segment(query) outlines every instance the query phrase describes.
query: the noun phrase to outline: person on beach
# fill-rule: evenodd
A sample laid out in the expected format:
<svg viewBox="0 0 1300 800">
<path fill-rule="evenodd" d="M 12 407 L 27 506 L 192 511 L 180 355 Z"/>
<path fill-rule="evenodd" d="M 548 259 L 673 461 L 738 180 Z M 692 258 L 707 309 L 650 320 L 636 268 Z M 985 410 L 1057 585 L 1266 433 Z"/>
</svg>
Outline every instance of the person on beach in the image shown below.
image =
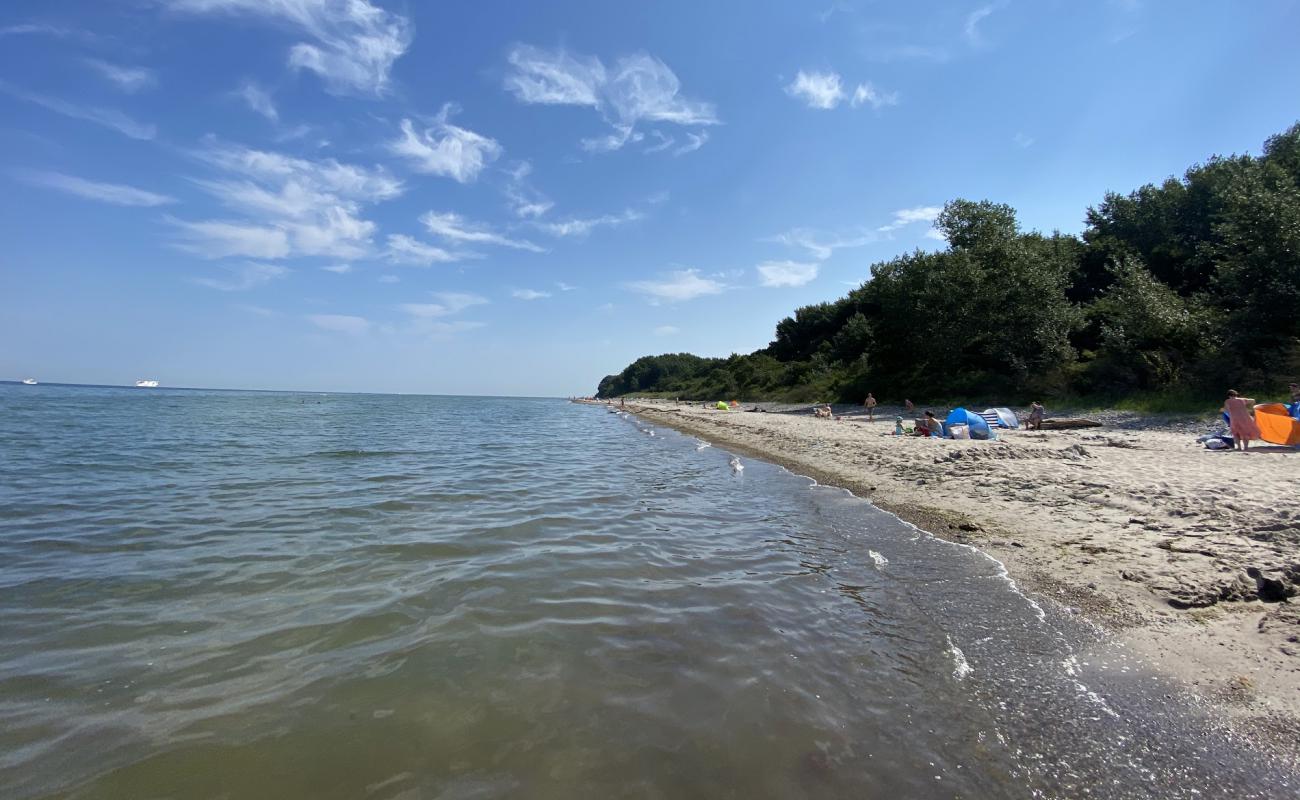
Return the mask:
<svg viewBox="0 0 1300 800">
<path fill-rule="evenodd" d="M 828 404 L 813 407 L 816 418 L 822 418 L 829 419 L 833 417 L 833 412 L 831 406 Z"/>
<path fill-rule="evenodd" d="M 869 392 L 864 401 L 864 406 L 866 407 L 870 421 L 874 421 L 874 409 L 877 405 L 877 401 L 873 394 Z"/>
<path fill-rule="evenodd" d="M 1227 398 L 1221 410 L 1229 416 L 1230 432 L 1234 442 L 1234 449 L 1246 451 L 1251 440 L 1260 439 L 1260 431 L 1252 415 L 1253 408 L 1255 404 L 1255 399 L 1240 397 L 1235 390 L 1229 390 Z"/>
<path fill-rule="evenodd" d="M 895 427 L 893 436 L 902 436 L 906 434 L 903 426 L 903 416 L 895 416 Z"/>
<path fill-rule="evenodd" d="M 1292 403 L 1300 403 L 1300 384 L 1296 383 L 1291 383 L 1289 387 Z"/>
<path fill-rule="evenodd" d="M 941 421 L 934 415 L 933 411 L 927 410 L 917 426 L 917 434 L 934 438 L 943 438 L 943 426 Z"/>
<path fill-rule="evenodd" d="M 1030 414 L 1026 421 L 1026 430 L 1041 430 L 1041 426 L 1045 416 L 1045 409 L 1041 404 L 1036 401 L 1031 404 L 1031 409 Z"/>
<path fill-rule="evenodd" d="M 911 414 L 915 413 L 915 407 L 913 403 L 910 399 L 905 399 L 904 406 L 906 413 Z"/>
</svg>

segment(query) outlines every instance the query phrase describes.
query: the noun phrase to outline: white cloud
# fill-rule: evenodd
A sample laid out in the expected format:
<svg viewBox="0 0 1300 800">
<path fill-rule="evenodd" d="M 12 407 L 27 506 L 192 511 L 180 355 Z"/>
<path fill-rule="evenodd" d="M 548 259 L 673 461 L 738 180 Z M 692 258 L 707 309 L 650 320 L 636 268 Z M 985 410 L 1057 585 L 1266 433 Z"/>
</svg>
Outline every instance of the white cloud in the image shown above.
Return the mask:
<svg viewBox="0 0 1300 800">
<path fill-rule="evenodd" d="M 287 233 L 279 228 L 222 220 L 211 220 L 196 222 L 189 222 L 168 218 L 181 232 L 182 240 L 175 245 L 180 249 L 208 258 L 218 258 L 236 256 L 271 259 L 287 257 L 292 251 Z"/>
<path fill-rule="evenodd" d="M 390 262 L 428 266 L 434 263 L 449 263 L 459 260 L 460 256 L 438 247 L 417 240 L 412 237 L 401 234 L 388 235 L 386 257 Z"/>
<path fill-rule="evenodd" d="M 489 303 L 488 299 L 475 294 L 454 292 L 433 292 L 432 295 L 437 302 L 429 303 L 405 303 L 398 306 L 400 310 L 415 318 L 424 319 L 431 319 L 454 315 L 468 308 Z"/>
<path fill-rule="evenodd" d="M 1000 7 L 1000 3 L 981 7 L 969 13 L 965 19 L 964 34 L 968 42 L 973 46 L 984 46 L 986 42 L 979 29 L 980 23 Z"/>
<path fill-rule="evenodd" d="M 94 34 L 84 31 L 69 29 L 42 23 L 26 23 L 0 27 L 0 37 L 24 35 L 44 35 L 56 38 L 64 38 L 73 37 L 91 39 L 97 38 Z"/>
<path fill-rule="evenodd" d="M 832 235 L 806 228 L 796 228 L 775 236 L 772 240 L 791 246 L 800 247 L 808 251 L 811 256 L 819 260 L 826 260 L 838 249 L 859 247 L 879 240 L 879 236 L 871 231 L 860 231 L 850 236 Z"/>
<path fill-rule="evenodd" d="M 517 299 L 529 301 L 540 299 L 548 298 L 553 295 L 549 292 L 541 291 L 530 289 L 517 289 L 512 292 L 512 296 Z"/>
<path fill-rule="evenodd" d="M 629 289 L 649 296 L 653 302 L 664 301 L 673 302 L 690 300 L 702 296 L 721 293 L 727 287 L 723 284 L 710 278 L 701 277 L 695 268 L 670 272 L 669 277 L 663 280 L 646 280 L 633 282 L 626 284 Z"/>
<path fill-rule="evenodd" d="M 470 222 L 454 212 L 440 212 L 429 211 L 419 219 L 434 236 L 454 242 L 465 242 L 494 245 L 540 253 L 546 250 L 526 240 L 511 239 L 493 231 L 485 225 Z"/>
<path fill-rule="evenodd" d="M 600 227 L 613 227 L 642 219 L 644 215 L 640 212 L 628 208 L 622 214 L 614 215 L 607 215 L 591 218 L 576 218 L 560 222 L 548 223 L 535 223 L 538 228 L 556 237 L 580 237 L 588 235 L 593 229 Z"/>
<path fill-rule="evenodd" d="M 807 263 L 788 261 L 768 261 L 757 266 L 761 284 L 766 287 L 796 287 L 805 285 L 817 277 L 819 270 L 819 265 L 815 263 Z"/>
<path fill-rule="evenodd" d="M 388 274 L 379 276 L 378 282 L 388 284 L 394 284 L 400 282 L 400 278 L 395 275 L 389 275 Z"/>
<path fill-rule="evenodd" d="M 876 229 L 881 232 L 889 232 L 917 222 L 927 222 L 932 223 L 942 211 L 942 207 L 933 206 L 896 210 L 894 214 L 894 218 L 892 222 Z"/>
<path fill-rule="evenodd" d="M 879 109 L 884 106 L 892 106 L 898 104 L 898 96 L 897 92 L 891 93 L 881 92 L 869 82 L 863 82 L 857 86 L 851 100 L 851 107 L 858 107 L 864 104 L 870 104 L 873 109 Z"/>
<path fill-rule="evenodd" d="M 248 106 L 252 110 L 273 122 L 278 122 L 279 118 L 278 111 L 271 95 L 268 91 L 255 82 L 250 80 L 243 83 L 236 93 Z"/>
<path fill-rule="evenodd" d="M 665 325 L 654 328 L 653 333 L 657 336 L 668 336 L 676 334 L 681 331 L 678 327 L 670 325 Z"/>
<path fill-rule="evenodd" d="M 278 278 L 283 277 L 289 273 L 288 269 L 279 265 L 251 262 L 242 265 L 226 267 L 231 276 L 229 280 L 206 278 L 196 278 L 194 282 L 207 287 L 224 291 L 244 291 Z"/>
<path fill-rule="evenodd" d="M 1013 143 L 1022 148 L 1027 148 L 1031 146 L 1035 143 L 1035 139 L 1021 132 L 1017 132 L 1013 138 Z"/>
<path fill-rule="evenodd" d="M 402 184 L 382 168 L 369 168 L 341 163 L 334 159 L 310 160 L 250 148 L 210 144 L 195 156 L 227 175 L 220 179 L 194 181 L 228 208 L 248 214 L 252 219 L 245 227 L 271 228 L 279 231 L 287 247 L 281 255 L 262 255 L 257 257 L 321 256 L 351 260 L 369 256 L 376 224 L 360 217 L 363 206 L 397 197 L 403 190 Z"/>
<path fill-rule="evenodd" d="M 139 122 L 116 110 L 79 105 L 43 95 L 27 92 L 0 80 L 0 91 L 18 99 L 43 107 L 51 111 L 71 118 L 89 121 L 116 131 L 130 138 L 141 140 L 152 140 L 157 134 L 156 126 Z"/>
<path fill-rule="evenodd" d="M 511 177 L 504 190 L 511 209 L 518 217 L 535 219 L 546 214 L 554 205 L 552 201 L 531 185 L 527 179 L 533 170 L 530 162 L 524 161 L 506 171 Z"/>
<path fill-rule="evenodd" d="M 643 136 L 634 129 L 643 122 L 696 126 L 719 124 L 713 105 L 681 96 L 679 79 L 667 65 L 649 54 L 639 53 L 621 57 L 610 70 L 596 57 L 573 55 L 562 49 L 551 51 L 527 45 L 516 45 L 506 56 L 512 68 L 503 84 L 519 101 L 530 104 L 577 105 L 596 109 L 614 130 L 613 134 L 581 140 L 583 148 L 592 152 L 606 152 L 619 149 L 629 142 L 641 141 Z"/>
<path fill-rule="evenodd" d="M 840 76 L 834 72 L 805 71 L 800 69 L 793 81 L 785 87 L 786 94 L 802 100 L 811 108 L 823 110 L 834 109 L 845 97 Z"/>
<path fill-rule="evenodd" d="M 142 67 L 133 67 L 118 65 L 96 58 L 86 58 L 85 62 L 103 77 L 115 85 L 121 90 L 127 93 L 134 93 L 142 89 L 152 86 L 156 83 L 156 76 L 153 71 Z"/>
<path fill-rule="evenodd" d="M 219 13 L 258 16 L 270 22 L 295 28 L 309 40 L 293 45 L 289 52 L 288 63 L 291 68 L 309 70 L 319 75 L 330 92 L 384 94 L 387 88 L 392 64 L 409 48 L 412 38 L 411 26 L 406 18 L 375 6 L 368 0 L 163 0 L 174 10 L 193 13 Z"/>
<path fill-rule="evenodd" d="M 707 130 L 702 130 L 697 133 L 686 132 L 687 142 L 677 148 L 673 152 L 673 156 L 680 156 L 692 152 L 701 148 L 709 140 L 709 134 Z"/>
<path fill-rule="evenodd" d="M 940 241 L 946 241 L 946 237 L 942 231 L 932 228 L 924 234 L 924 238 Z"/>
<path fill-rule="evenodd" d="M 400 124 L 402 137 L 390 143 L 389 148 L 395 154 L 410 160 L 414 169 L 419 172 L 450 177 L 461 183 L 473 182 L 482 169 L 501 155 L 502 148 L 495 140 L 451 124 L 447 120 L 455 108 L 449 104 L 443 107 L 431 128 L 418 132 L 410 119 L 403 119 Z"/>
<path fill-rule="evenodd" d="M 35 185 L 53 189 L 84 198 L 122 206 L 153 207 L 176 202 L 174 198 L 164 195 L 125 185 L 97 182 L 55 172 L 32 172 L 19 173 L 25 180 Z"/>
<path fill-rule="evenodd" d="M 345 264 L 340 264 L 325 266 L 320 269 L 337 274 L 346 274 L 353 271 L 352 265 L 344 263 Z"/>
<path fill-rule="evenodd" d="M 575 286 L 562 282 L 556 282 L 556 286 L 560 291 L 565 292 L 574 291 L 580 287 Z"/>
<path fill-rule="evenodd" d="M 515 69 L 505 78 L 505 88 L 510 91 L 522 102 L 530 104 L 549 104 L 599 107 L 601 103 L 601 89 L 607 78 L 603 64 L 595 57 L 572 56 L 562 49 L 553 52 L 527 45 L 517 45 L 507 54 L 507 60 Z"/>
<path fill-rule="evenodd" d="M 331 314 L 314 314 L 307 317 L 314 325 L 325 330 L 344 333 L 352 335 L 363 335 L 371 328 L 371 321 L 359 316 Z"/>
<path fill-rule="evenodd" d="M 675 144 L 675 139 L 657 130 L 652 130 L 649 135 L 655 139 L 655 143 L 643 149 L 644 153 L 649 154 L 661 152 L 670 148 Z"/>
</svg>

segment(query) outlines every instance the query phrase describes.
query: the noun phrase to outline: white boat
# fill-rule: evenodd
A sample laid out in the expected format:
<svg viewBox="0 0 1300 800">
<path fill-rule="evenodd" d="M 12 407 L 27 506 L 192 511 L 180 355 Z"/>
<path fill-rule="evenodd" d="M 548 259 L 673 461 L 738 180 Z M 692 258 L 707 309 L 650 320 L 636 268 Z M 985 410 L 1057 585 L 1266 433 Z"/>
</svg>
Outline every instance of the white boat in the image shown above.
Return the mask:
<svg viewBox="0 0 1300 800">
<path fill-rule="evenodd" d="M 33 378 L 25 378 L 20 382 L 25 385 L 38 385 L 38 381 Z"/>
<path fill-rule="evenodd" d="M 137 388 L 155 388 L 159 386 L 159 381 L 151 379 L 143 379 L 134 381 Z"/>
</svg>

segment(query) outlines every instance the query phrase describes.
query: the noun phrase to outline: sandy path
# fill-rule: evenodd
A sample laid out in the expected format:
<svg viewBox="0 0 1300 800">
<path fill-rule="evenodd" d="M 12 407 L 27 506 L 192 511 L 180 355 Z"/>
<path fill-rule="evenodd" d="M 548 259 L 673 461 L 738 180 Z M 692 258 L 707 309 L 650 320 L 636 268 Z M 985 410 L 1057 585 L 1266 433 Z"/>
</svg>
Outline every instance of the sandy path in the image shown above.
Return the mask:
<svg viewBox="0 0 1300 800">
<path fill-rule="evenodd" d="M 826 483 L 843 486 L 936 534 L 974 544 L 1005 563 L 1013 576 L 1034 593 L 1076 608 L 1121 637 L 1125 644 L 1267 739 L 1296 741 L 1300 730 L 1300 599 L 1282 600 L 1300 590 L 1300 450 L 1265 447 L 1253 453 L 1210 452 L 1184 432 L 1153 430 L 1009 431 L 997 442 L 938 440 L 891 436 L 893 421 L 826 421 L 804 414 L 720 412 L 666 402 L 638 401 L 627 406 L 647 419 L 783 465 Z"/>
</svg>

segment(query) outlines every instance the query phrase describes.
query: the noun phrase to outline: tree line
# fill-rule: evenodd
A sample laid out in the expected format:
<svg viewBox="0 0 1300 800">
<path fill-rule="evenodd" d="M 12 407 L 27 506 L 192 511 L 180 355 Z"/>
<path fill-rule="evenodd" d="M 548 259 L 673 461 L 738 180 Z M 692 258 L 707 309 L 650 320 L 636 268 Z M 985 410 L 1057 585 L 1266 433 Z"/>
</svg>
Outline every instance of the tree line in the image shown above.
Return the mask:
<svg viewBox="0 0 1300 800">
<path fill-rule="evenodd" d="M 776 325 L 774 340 L 762 351 L 725 358 L 703 358 L 684 353 L 643 357 L 598 384 L 600 398 L 640 392 L 687 397 L 860 402 L 868 389 L 885 398 L 987 398 L 1020 403 L 1032 397 L 1115 397 L 1136 392 L 1217 396 L 1229 386 L 1274 390 L 1300 373 L 1300 123 L 1267 140 L 1260 156 L 1215 157 L 1157 185 L 1149 184 L 1129 194 L 1109 193 L 1087 212 L 1081 236 L 1021 231 L 1013 208 L 988 201 L 953 200 L 934 222 L 948 246 L 937 252 L 915 251 L 871 266 L 871 279 L 838 300 L 802 307 Z"/>
</svg>

